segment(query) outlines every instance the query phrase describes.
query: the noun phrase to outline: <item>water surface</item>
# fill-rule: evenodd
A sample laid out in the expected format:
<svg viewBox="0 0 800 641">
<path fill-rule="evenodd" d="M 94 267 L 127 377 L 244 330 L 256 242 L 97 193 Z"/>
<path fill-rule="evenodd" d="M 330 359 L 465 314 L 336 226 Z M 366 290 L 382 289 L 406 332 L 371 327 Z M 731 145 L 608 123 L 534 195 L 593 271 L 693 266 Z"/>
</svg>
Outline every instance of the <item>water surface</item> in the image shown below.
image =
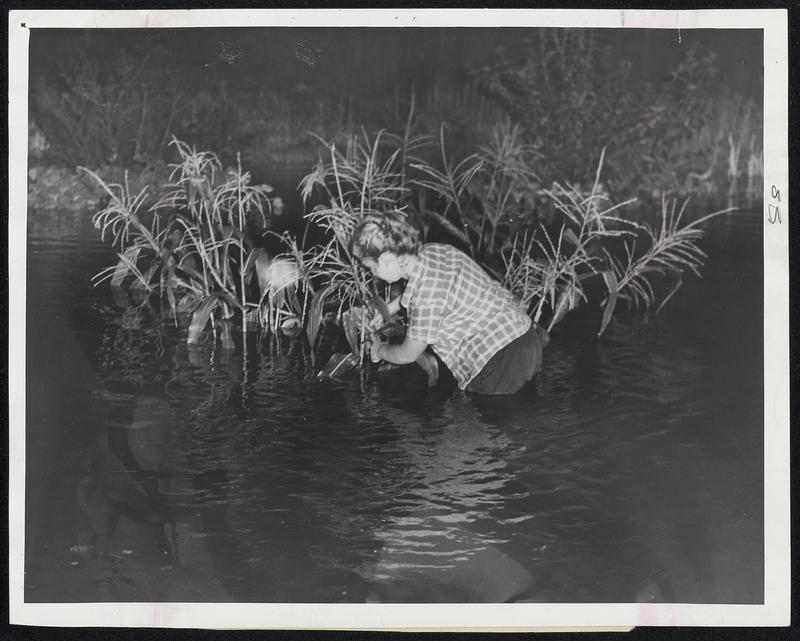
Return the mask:
<svg viewBox="0 0 800 641">
<path fill-rule="evenodd" d="M 409 367 L 382 376 L 352 376 L 340 381 L 317 381 L 308 348 L 300 340 L 261 344 L 250 336 L 246 352 L 227 353 L 208 344 L 189 350 L 183 333 L 113 299 L 107 288 L 92 289 L 89 277 L 114 260 L 112 251 L 98 240 L 86 213 L 30 211 L 28 243 L 25 595 L 26 601 L 453 602 L 475 601 L 759 603 L 763 600 L 763 399 L 761 219 L 756 206 L 718 219 L 703 245 L 710 255 L 703 279 L 690 278 L 662 313 L 647 320 L 619 317 L 598 340 L 599 309 L 577 312 L 554 330 L 541 376 L 517 395 L 501 399 L 467 396 L 446 381 L 429 391 L 422 371 Z"/>
</svg>

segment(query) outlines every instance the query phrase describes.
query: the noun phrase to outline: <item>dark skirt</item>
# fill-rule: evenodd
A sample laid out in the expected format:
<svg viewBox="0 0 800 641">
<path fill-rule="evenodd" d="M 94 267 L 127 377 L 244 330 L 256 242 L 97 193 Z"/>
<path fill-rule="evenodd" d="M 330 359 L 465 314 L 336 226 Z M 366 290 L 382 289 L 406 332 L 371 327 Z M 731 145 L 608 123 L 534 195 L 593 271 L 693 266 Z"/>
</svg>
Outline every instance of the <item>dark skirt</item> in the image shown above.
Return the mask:
<svg viewBox="0 0 800 641">
<path fill-rule="evenodd" d="M 479 394 L 511 394 L 517 392 L 522 386 L 533 378 L 542 368 L 542 357 L 544 348 L 549 341 L 549 335 L 547 331 L 533 322 L 530 328 L 526 333 L 514 340 L 492 356 L 483 368 L 470 382 L 464 390 Z"/>
</svg>

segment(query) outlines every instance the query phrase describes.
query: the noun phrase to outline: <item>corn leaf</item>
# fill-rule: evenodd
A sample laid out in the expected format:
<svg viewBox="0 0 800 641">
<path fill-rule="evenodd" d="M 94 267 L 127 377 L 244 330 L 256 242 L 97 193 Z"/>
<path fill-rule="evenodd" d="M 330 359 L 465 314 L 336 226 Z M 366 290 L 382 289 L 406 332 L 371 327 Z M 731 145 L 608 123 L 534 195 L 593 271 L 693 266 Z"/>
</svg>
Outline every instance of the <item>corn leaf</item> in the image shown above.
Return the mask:
<svg viewBox="0 0 800 641">
<path fill-rule="evenodd" d="M 551 320 L 550 327 L 551 328 L 560 321 L 571 308 L 571 298 L 569 289 L 563 289 L 559 292 L 556 305 L 555 307 L 553 319 Z"/>
<path fill-rule="evenodd" d="M 658 314 L 679 289 L 682 286 L 683 282 L 680 277 L 677 282 L 673 288 L 664 299 L 659 306 L 656 311 L 657 315 Z"/>
<path fill-rule="evenodd" d="M 203 301 L 193 314 L 188 332 L 188 336 L 187 340 L 189 344 L 194 344 L 198 342 L 201 335 L 207 325 L 212 313 L 216 309 L 220 302 L 219 298 L 215 296 L 210 296 Z"/>
<path fill-rule="evenodd" d="M 332 290 L 334 286 L 328 285 L 315 293 L 311 301 L 308 313 L 308 320 L 306 328 L 307 336 L 313 350 L 322 320 L 322 312 L 324 307 L 325 299 Z"/>
<path fill-rule="evenodd" d="M 126 249 L 123 253 L 127 260 L 123 260 L 121 257 L 114 270 L 110 285 L 113 287 L 119 287 L 123 284 L 124 279 L 130 272 L 130 266 L 131 264 L 135 265 L 141 250 L 140 247 L 133 246 Z"/>
<path fill-rule="evenodd" d="M 613 314 L 619 292 L 617 276 L 613 271 L 604 271 L 602 274 L 609 292 L 608 298 L 606 302 L 602 319 L 601 326 L 598 332 L 598 337 L 603 334 L 610 321 Z"/>
<path fill-rule="evenodd" d="M 575 233 L 571 228 L 567 228 L 564 233 L 564 239 L 575 247 L 580 247 L 581 245 L 580 241 Z"/>
<path fill-rule="evenodd" d="M 335 378 L 344 375 L 353 369 L 357 364 L 357 358 L 353 353 L 345 354 L 337 353 L 332 355 L 325 367 L 317 374 L 317 378 Z"/>
<path fill-rule="evenodd" d="M 342 315 L 342 324 L 347 341 L 352 351 L 352 355 L 358 355 L 360 351 L 360 346 L 358 338 L 361 321 L 361 312 L 359 307 L 352 307 Z M 353 310 L 359 310 L 358 312 Z"/>
<path fill-rule="evenodd" d="M 220 329 L 220 338 L 223 349 L 230 350 L 235 348 L 235 342 L 233 338 L 233 323 L 229 320 L 224 320 L 219 323 Z"/>
</svg>

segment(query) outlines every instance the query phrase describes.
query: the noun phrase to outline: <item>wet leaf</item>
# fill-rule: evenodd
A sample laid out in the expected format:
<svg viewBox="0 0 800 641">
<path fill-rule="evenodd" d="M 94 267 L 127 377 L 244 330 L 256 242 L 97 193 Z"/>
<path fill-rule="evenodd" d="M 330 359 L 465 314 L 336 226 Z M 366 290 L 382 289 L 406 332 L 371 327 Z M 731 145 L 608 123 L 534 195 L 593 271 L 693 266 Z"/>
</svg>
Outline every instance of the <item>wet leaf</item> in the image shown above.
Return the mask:
<svg viewBox="0 0 800 641">
<path fill-rule="evenodd" d="M 209 320 L 214 310 L 220 302 L 216 296 L 210 296 L 203 301 L 193 314 L 188 333 L 187 341 L 191 344 L 197 343 Z"/>
<path fill-rule="evenodd" d="M 616 275 L 613 271 L 604 271 L 602 274 L 609 292 L 608 298 L 606 302 L 600 329 L 598 332 L 598 336 L 602 335 L 607 327 L 613 314 L 619 292 L 618 287 L 618 281 Z"/>
<path fill-rule="evenodd" d="M 194 310 L 198 304 L 198 296 L 194 292 L 190 291 L 182 296 L 177 302 L 176 308 L 177 314 L 186 314 Z"/>
<path fill-rule="evenodd" d="M 361 318 L 362 312 L 360 307 L 353 307 L 342 314 L 342 326 L 344 330 L 347 341 L 354 355 L 359 354 L 360 350 L 359 335 L 361 324 Z"/>
<path fill-rule="evenodd" d="M 357 364 L 357 358 L 353 353 L 345 354 L 337 353 L 332 355 L 325 367 L 317 374 L 317 378 L 323 379 L 328 378 L 335 378 L 343 376 L 354 368 Z"/>
<path fill-rule="evenodd" d="M 158 270 L 161 264 L 154 262 L 148 269 L 144 274 L 141 279 L 137 278 L 137 279 L 133 284 L 134 287 L 145 287 L 150 291 L 150 285 L 154 275 Z"/>
<path fill-rule="evenodd" d="M 130 269 L 126 260 L 121 257 L 116 266 L 110 283 L 112 287 L 120 287 L 124 279 L 129 273 Z M 131 264 L 135 264 L 138 258 L 141 248 L 139 247 L 130 247 L 124 251 L 123 254 Z"/>
<path fill-rule="evenodd" d="M 233 323 L 229 320 L 223 320 L 219 322 L 220 332 L 220 338 L 223 349 L 230 350 L 235 349 L 235 343 L 233 337 Z"/>
<path fill-rule="evenodd" d="M 329 285 L 316 292 L 312 298 L 308 313 L 308 320 L 306 328 L 307 336 L 310 345 L 313 347 L 315 343 L 323 317 L 322 312 L 324 305 L 326 296 L 331 292 L 333 286 Z"/>
<path fill-rule="evenodd" d="M 287 336 L 292 337 L 298 336 L 302 331 L 302 326 L 299 317 L 295 316 L 290 316 L 281 322 L 280 327 L 282 333 Z"/>
<path fill-rule="evenodd" d="M 575 247 L 579 247 L 580 244 L 576 234 L 570 227 L 564 233 L 563 238 Z"/>
<path fill-rule="evenodd" d="M 554 325 L 560 321 L 570 309 L 570 291 L 566 288 L 559 293 L 554 312 L 554 316 L 551 322 L 551 326 Z"/>
<path fill-rule="evenodd" d="M 233 314 L 233 309 L 242 309 L 242 305 L 239 300 L 233 297 L 230 292 L 225 291 L 221 291 L 219 295 L 226 306 L 225 313 L 225 318 L 230 318 Z"/>
<path fill-rule="evenodd" d="M 247 255 L 244 266 L 243 275 L 245 280 L 248 281 L 252 274 L 256 264 L 256 262 L 261 256 L 265 254 L 265 250 L 259 247 L 255 247 L 250 250 Z"/>
<path fill-rule="evenodd" d="M 227 225 L 223 227 L 223 233 L 222 238 L 226 240 L 233 239 L 241 239 L 241 234 L 237 228 L 232 225 Z"/>
<path fill-rule="evenodd" d="M 168 250 L 164 250 L 162 254 L 162 264 L 160 278 L 160 288 L 166 295 L 169 308 L 169 312 L 177 324 L 176 310 L 175 283 L 176 279 L 175 274 L 176 262 L 173 253 Z"/>
<path fill-rule="evenodd" d="M 658 314 L 679 289 L 682 286 L 683 282 L 680 277 L 677 282 L 673 288 L 664 299 L 656 310 L 656 314 Z"/>
<path fill-rule="evenodd" d="M 192 278 L 193 282 L 198 283 L 196 284 L 200 285 L 204 282 L 203 275 L 192 265 L 185 262 L 179 265 L 179 266 L 182 271 Z"/>
</svg>

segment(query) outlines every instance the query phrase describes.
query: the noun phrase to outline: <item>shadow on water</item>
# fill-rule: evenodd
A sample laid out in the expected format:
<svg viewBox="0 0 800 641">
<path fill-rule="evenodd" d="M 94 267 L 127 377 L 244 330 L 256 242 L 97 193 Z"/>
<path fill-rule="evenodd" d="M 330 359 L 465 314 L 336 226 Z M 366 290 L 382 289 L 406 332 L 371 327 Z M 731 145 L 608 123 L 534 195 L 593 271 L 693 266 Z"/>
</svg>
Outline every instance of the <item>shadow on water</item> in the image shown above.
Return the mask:
<svg viewBox="0 0 800 641">
<path fill-rule="evenodd" d="M 29 242 L 26 576 L 27 601 L 542 602 L 760 602 L 763 598 L 762 321 L 758 314 L 732 314 L 744 300 L 762 300 L 757 217 L 742 214 L 719 225 L 706 241 L 711 256 L 704 279 L 690 281 L 664 312 L 644 323 L 622 316 L 597 340 L 598 310 L 577 313 L 554 331 L 541 376 L 512 398 L 466 396 L 446 377 L 430 390 L 421 371 L 413 367 L 317 382 L 315 365 L 302 339 L 259 344 L 252 336 L 245 350 L 226 352 L 208 344 L 188 348 L 183 333 L 128 305 L 120 310 L 102 290 L 92 291 L 87 278 L 108 260 L 106 250 L 76 234 L 57 241 L 34 229 Z"/>
</svg>

